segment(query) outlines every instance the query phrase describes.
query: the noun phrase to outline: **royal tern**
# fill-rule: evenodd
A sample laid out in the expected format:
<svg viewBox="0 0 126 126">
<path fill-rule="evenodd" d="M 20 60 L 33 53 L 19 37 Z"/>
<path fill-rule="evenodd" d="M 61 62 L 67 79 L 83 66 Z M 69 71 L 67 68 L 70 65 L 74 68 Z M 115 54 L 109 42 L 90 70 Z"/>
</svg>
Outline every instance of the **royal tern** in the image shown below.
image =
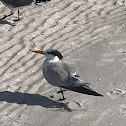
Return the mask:
<svg viewBox="0 0 126 126">
<path fill-rule="evenodd" d="M 35 5 L 33 4 L 37 5 L 37 3 L 49 1 L 51 0 L 0 0 L 3 4 L 11 10 L 11 13 L 8 15 L 4 15 L 3 18 L 0 19 L 1 20 L 2 20 L 12 15 L 13 15 L 13 14 L 17 9 L 18 11 L 18 15 L 16 20 L 13 21 L 18 21 L 20 19 L 19 16 L 19 8 L 24 7 L 22 6 Z"/>
<path fill-rule="evenodd" d="M 53 84 L 51 85 L 60 87 L 60 91 L 57 93 L 62 93 L 63 98 L 61 99 L 63 100 L 65 99 L 62 88 L 70 90 L 81 93 L 90 95 L 99 96 L 104 96 L 91 89 L 88 85 L 88 83 L 84 83 L 80 78 L 75 68 L 66 63 L 62 61 L 63 57 L 61 53 L 57 50 L 53 49 L 48 49 L 45 51 L 38 50 L 34 51 L 31 52 L 33 52 L 45 55 L 47 57 L 44 62 L 42 66 L 42 68 L 43 74 L 48 83 Z"/>
</svg>

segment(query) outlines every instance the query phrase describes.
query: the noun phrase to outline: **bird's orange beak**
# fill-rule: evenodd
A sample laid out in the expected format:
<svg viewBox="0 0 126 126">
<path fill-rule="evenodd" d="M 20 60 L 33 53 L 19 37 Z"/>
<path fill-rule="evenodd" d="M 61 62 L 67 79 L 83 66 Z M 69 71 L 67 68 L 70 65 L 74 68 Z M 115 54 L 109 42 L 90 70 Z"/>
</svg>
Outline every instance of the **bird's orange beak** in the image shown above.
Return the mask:
<svg viewBox="0 0 126 126">
<path fill-rule="evenodd" d="M 41 54 L 45 55 L 43 51 L 39 50 L 34 50 L 36 51 L 31 51 L 39 54 Z"/>
</svg>

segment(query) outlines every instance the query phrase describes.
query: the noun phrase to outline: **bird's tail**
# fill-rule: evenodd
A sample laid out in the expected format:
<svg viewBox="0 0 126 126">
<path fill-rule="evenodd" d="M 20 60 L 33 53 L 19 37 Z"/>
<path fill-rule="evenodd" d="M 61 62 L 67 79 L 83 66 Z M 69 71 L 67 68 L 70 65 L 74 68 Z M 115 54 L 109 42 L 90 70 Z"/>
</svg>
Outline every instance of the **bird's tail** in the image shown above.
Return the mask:
<svg viewBox="0 0 126 126">
<path fill-rule="evenodd" d="M 72 86 L 66 87 L 65 86 L 61 88 L 63 88 L 74 91 L 80 93 L 90 95 L 99 96 L 103 96 L 103 95 L 98 93 L 92 89 L 87 85 L 83 86 L 80 86 L 76 87 Z"/>
</svg>

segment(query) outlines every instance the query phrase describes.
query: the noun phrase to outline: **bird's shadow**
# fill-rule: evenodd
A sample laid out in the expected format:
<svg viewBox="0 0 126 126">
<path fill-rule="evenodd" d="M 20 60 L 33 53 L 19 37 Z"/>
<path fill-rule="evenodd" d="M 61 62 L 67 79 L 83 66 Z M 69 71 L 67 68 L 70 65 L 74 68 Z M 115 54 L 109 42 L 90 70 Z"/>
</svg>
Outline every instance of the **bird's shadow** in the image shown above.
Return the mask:
<svg viewBox="0 0 126 126">
<path fill-rule="evenodd" d="M 0 92 L 0 101 L 5 101 L 10 103 L 25 104 L 32 106 L 36 105 L 41 106 L 47 108 L 62 108 L 66 110 L 67 111 L 71 112 L 71 110 L 68 106 L 63 103 L 61 103 L 57 101 L 53 101 L 53 100 L 41 95 L 37 94 L 32 94 L 26 93 L 16 92 L 2 91 L 4 92 Z"/>
</svg>

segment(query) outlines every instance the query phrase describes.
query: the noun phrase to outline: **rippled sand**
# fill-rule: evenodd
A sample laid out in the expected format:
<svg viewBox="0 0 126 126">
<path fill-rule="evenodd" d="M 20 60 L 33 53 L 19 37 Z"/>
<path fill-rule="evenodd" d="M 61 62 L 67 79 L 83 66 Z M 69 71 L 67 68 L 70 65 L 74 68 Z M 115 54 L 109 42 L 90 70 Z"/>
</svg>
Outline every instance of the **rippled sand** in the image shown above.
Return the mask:
<svg viewBox="0 0 126 126">
<path fill-rule="evenodd" d="M 6 20 L 0 21 L 0 126 L 53 126 L 51 125 L 60 126 L 114 126 L 126 126 L 126 68 L 126 9 L 125 2 L 122 0 L 53 0 L 46 3 L 41 3 L 42 6 L 31 6 L 25 7 L 20 10 L 21 14 L 21 20 L 17 22 L 13 21 L 14 16 L 8 17 Z M 46 81 L 43 77 L 41 67 L 45 57 L 40 55 L 33 54 L 30 50 L 37 49 L 46 49 L 49 48 L 55 48 L 62 52 L 67 62 L 73 64 L 77 69 L 82 79 L 86 82 L 92 83 L 90 87 L 105 96 L 101 97 L 90 96 L 69 91 L 65 91 L 66 101 L 57 101 L 61 97 L 60 93 L 53 98 L 49 97 L 59 90 L 57 87 L 53 87 L 49 84 Z M 9 13 L 9 10 L 0 2 L 0 17 Z"/>
</svg>

